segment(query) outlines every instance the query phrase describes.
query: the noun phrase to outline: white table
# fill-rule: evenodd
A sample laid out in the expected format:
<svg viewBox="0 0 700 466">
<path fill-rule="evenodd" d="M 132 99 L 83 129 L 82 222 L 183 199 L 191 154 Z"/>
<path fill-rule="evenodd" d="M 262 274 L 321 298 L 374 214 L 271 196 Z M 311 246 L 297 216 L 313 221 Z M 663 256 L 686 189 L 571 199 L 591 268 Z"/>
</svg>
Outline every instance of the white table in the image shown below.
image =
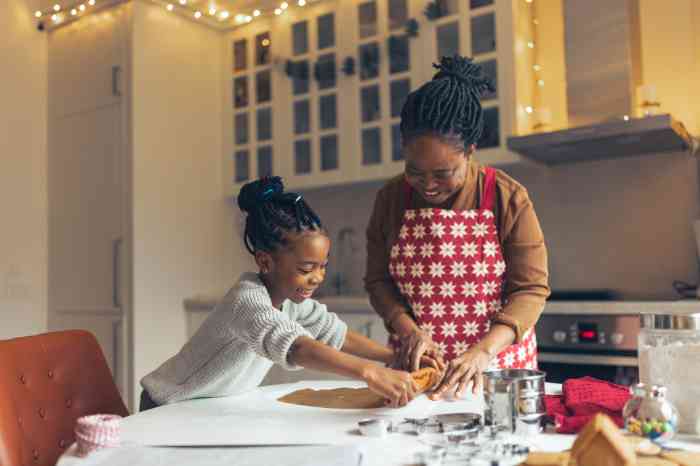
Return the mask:
<svg viewBox="0 0 700 466">
<path fill-rule="evenodd" d="M 463 400 L 433 402 L 422 395 L 407 406 L 399 409 L 351 410 L 325 409 L 279 403 L 277 398 L 292 391 L 303 388 L 361 387 L 363 383 L 348 381 L 308 381 L 291 384 L 267 386 L 233 397 L 196 400 L 164 406 L 127 417 L 122 422 L 123 447 L 94 453 L 86 459 L 75 457 L 73 447 L 59 459 L 58 465 L 63 466 L 181 464 L 202 466 L 231 464 L 244 465 L 295 464 L 302 465 L 357 466 L 357 458 L 362 455 L 362 466 L 410 465 L 416 452 L 427 448 L 414 434 L 392 433 L 383 438 L 363 437 L 357 430 L 357 421 L 369 417 L 423 417 L 434 414 L 457 412 L 483 412 L 483 397 L 469 394 Z M 531 440 L 538 450 L 560 451 L 570 447 L 574 439 L 573 435 L 541 434 Z M 547 392 L 559 391 L 559 386 L 548 384 Z M 282 457 L 290 463 L 280 462 Z"/>
</svg>

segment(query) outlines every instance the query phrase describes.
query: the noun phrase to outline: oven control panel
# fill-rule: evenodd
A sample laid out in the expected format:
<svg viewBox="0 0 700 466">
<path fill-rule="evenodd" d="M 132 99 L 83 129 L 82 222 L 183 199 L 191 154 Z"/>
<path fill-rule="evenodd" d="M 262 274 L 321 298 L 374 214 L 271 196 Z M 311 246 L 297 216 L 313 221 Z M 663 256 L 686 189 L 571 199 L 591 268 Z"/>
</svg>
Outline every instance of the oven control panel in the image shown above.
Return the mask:
<svg viewBox="0 0 700 466">
<path fill-rule="evenodd" d="M 567 349 L 592 349 L 616 351 L 623 350 L 635 351 L 637 347 L 637 337 L 640 328 L 639 315 L 586 315 L 542 314 L 536 328 L 538 346 L 543 347 Z"/>
</svg>

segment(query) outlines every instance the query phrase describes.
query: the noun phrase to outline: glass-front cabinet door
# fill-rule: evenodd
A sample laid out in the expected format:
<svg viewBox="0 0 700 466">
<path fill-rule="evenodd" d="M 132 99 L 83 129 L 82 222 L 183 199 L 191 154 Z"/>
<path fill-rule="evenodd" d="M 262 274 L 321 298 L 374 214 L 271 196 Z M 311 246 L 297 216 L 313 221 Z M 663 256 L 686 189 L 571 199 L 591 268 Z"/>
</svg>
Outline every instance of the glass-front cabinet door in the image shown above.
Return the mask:
<svg viewBox="0 0 700 466">
<path fill-rule="evenodd" d="M 473 57 L 494 81 L 497 90 L 482 98 L 487 129 L 479 142 L 478 158 L 493 165 L 517 161 L 518 157 L 505 150 L 505 137 L 513 130 L 516 111 L 514 72 L 518 51 L 514 38 L 515 0 L 320 0 L 309 2 L 302 0 L 303 6 L 290 2 L 280 15 L 256 18 L 228 34 L 227 55 L 230 129 L 225 128 L 227 192 L 234 195 L 245 181 L 266 175 L 283 175 L 287 187 L 299 189 L 388 178 L 404 170 L 399 126 L 402 107 L 408 93 L 433 77 L 435 70 L 432 66 L 443 55 L 461 54 Z"/>
</svg>

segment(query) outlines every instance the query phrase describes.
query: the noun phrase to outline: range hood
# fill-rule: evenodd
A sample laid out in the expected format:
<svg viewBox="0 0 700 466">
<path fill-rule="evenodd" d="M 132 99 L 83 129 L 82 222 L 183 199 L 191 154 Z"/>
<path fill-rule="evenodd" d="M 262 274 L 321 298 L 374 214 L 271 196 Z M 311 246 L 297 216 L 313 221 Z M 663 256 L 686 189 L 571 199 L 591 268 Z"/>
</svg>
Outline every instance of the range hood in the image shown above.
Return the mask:
<svg viewBox="0 0 700 466">
<path fill-rule="evenodd" d="M 681 123 L 668 114 L 633 118 L 636 101 L 636 90 L 641 81 L 641 62 L 638 0 L 564 0 L 564 17 L 567 102 L 569 129 L 536 133 L 529 135 L 508 137 L 507 143 L 508 148 L 529 158 L 549 165 L 672 151 L 676 152 L 695 148 L 696 141 L 690 136 Z"/>
</svg>

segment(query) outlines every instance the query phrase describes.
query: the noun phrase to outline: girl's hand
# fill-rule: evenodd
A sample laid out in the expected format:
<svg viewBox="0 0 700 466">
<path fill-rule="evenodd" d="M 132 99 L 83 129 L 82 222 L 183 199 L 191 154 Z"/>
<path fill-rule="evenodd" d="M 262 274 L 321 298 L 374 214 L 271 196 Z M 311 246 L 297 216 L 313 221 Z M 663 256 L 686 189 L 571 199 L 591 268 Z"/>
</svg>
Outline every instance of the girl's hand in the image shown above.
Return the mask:
<svg viewBox="0 0 700 466">
<path fill-rule="evenodd" d="M 474 346 L 448 364 L 446 372 L 440 383 L 434 391 L 429 397 L 434 400 L 441 398 L 444 394 L 452 392 L 456 388 L 456 393 L 457 397 L 461 397 L 464 393 L 469 383 L 473 382 L 473 394 L 482 388 L 483 381 L 482 374 L 488 367 L 494 356 L 492 354 L 478 346 Z"/>
<path fill-rule="evenodd" d="M 367 367 L 364 372 L 363 378 L 367 383 L 370 390 L 385 398 L 391 407 L 395 407 L 404 406 L 414 398 L 416 393 L 417 388 L 413 379 L 408 372 L 391 369 L 372 364 Z"/>
<path fill-rule="evenodd" d="M 430 336 L 419 330 L 414 330 L 406 336 L 401 337 L 401 348 L 398 355 L 398 367 L 412 372 L 417 370 L 424 364 L 433 367 L 442 372 L 445 367 L 439 348 L 432 340 Z"/>
</svg>

